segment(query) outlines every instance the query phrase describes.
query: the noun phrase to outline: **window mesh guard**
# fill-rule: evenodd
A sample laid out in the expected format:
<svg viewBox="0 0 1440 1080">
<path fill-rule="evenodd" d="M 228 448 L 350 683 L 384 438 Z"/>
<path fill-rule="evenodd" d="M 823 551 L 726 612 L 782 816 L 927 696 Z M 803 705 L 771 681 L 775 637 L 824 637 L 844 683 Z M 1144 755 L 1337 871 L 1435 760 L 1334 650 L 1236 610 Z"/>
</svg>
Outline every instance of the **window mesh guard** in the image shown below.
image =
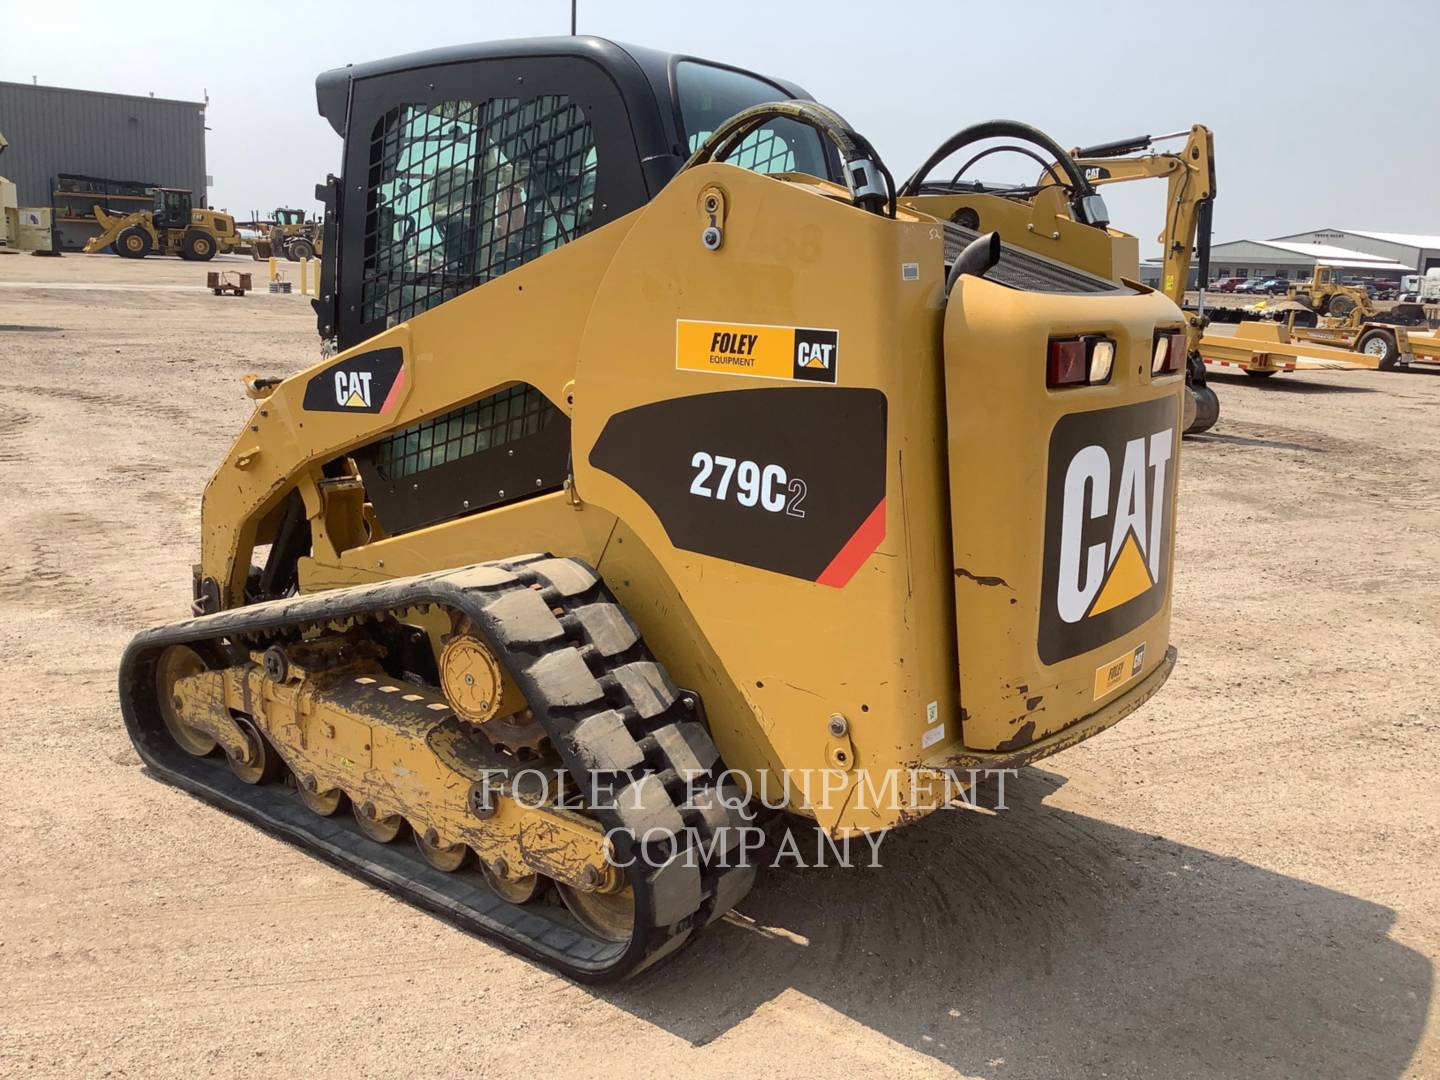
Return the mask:
<svg viewBox="0 0 1440 1080">
<path fill-rule="evenodd" d="M 559 94 L 527 99 L 491 99 L 478 105 L 463 101 L 397 107 L 381 117 L 372 136 L 362 284 L 362 321 L 394 325 L 558 247 L 587 231 L 593 216 L 597 161 L 593 134 L 581 108 Z"/>
<path fill-rule="evenodd" d="M 403 479 L 444 464 L 510 443 L 538 433 L 560 415 L 558 409 L 534 387 L 520 384 L 399 432 L 371 445 L 369 454 L 379 475 L 386 480 Z"/>
</svg>

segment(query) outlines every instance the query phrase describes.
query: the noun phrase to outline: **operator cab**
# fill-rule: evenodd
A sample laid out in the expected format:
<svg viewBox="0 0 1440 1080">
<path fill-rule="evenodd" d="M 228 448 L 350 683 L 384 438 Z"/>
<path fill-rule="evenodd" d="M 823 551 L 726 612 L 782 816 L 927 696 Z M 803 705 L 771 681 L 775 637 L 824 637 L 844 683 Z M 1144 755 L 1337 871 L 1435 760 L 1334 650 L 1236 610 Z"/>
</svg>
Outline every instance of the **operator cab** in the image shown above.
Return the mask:
<svg viewBox="0 0 1440 1080">
<path fill-rule="evenodd" d="M 795 84 L 692 57 L 676 56 L 590 36 L 494 42 L 451 47 L 328 71 L 317 79 L 318 110 L 344 139 L 343 175 L 316 192 L 326 201 L 325 260 L 317 310 L 319 332 L 344 349 L 630 213 L 653 199 L 711 133 L 734 114 L 757 104 L 811 98 Z M 839 158 L 813 128 L 779 116 L 756 128 L 726 160 L 759 173 L 800 172 L 840 181 Z"/>
<path fill-rule="evenodd" d="M 192 211 L 192 194 L 190 190 L 165 188 L 155 188 L 153 192 L 153 205 L 152 214 L 155 228 L 183 229 L 190 224 Z"/>
</svg>

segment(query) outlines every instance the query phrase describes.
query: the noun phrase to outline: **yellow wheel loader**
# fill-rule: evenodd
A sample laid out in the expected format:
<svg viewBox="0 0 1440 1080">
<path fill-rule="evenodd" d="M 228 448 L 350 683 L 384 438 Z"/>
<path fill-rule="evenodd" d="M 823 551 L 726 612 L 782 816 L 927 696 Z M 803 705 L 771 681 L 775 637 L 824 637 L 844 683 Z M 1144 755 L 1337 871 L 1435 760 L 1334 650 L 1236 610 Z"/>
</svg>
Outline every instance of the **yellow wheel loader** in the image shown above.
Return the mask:
<svg viewBox="0 0 1440 1080">
<path fill-rule="evenodd" d="M 456 47 L 330 71 L 317 80 L 320 111 L 344 138 L 343 173 L 328 185 L 326 258 L 317 314 L 335 355 L 292 377 L 246 376 L 255 410 L 205 490 L 192 616 L 139 634 L 124 652 L 118 683 L 127 730 L 152 773 L 426 909 L 585 981 L 627 977 L 673 954 L 741 900 L 754 883 L 766 826 L 798 814 L 834 841 L 883 832 L 953 804 L 989 769 L 1017 769 L 1100 733 L 1141 706 L 1171 674 L 1170 606 L 1186 319 L 1164 295 L 1079 266 L 1084 249 L 1110 243 L 1093 190 L 1067 153 L 1048 146 L 1065 180 L 1043 197 L 1068 240 L 1042 252 L 953 221 L 942 196 L 905 198 L 867 140 L 793 84 L 718 64 L 580 37 Z"/>
<path fill-rule="evenodd" d="M 234 218 L 226 213 L 193 206 L 192 192 L 182 189 L 154 188 L 152 208 L 123 215 L 111 215 L 98 205 L 92 209 L 101 231 L 83 246 L 84 253 L 95 253 L 110 250 L 121 257 L 139 259 L 152 254 L 175 256 L 194 261 L 209 261 L 218 252 L 228 252 L 241 244 Z"/>
</svg>

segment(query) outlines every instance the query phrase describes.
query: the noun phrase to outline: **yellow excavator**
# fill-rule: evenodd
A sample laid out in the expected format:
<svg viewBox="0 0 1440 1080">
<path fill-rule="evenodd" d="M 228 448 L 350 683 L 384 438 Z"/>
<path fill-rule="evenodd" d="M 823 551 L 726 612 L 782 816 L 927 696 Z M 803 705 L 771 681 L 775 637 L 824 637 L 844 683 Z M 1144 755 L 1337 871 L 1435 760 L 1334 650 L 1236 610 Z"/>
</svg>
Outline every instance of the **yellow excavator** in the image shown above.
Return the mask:
<svg viewBox="0 0 1440 1080">
<path fill-rule="evenodd" d="M 786 80 L 586 36 L 453 47 L 329 71 L 316 82 L 320 111 L 344 140 L 342 175 L 329 183 L 318 328 L 334 355 L 293 375 L 247 375 L 254 410 L 204 491 L 191 614 L 135 636 L 120 662 L 119 699 L 130 736 L 152 774 L 414 903 L 584 981 L 623 978 L 673 955 L 741 901 L 754 883 L 766 835 L 799 814 L 832 844 L 907 825 L 968 795 L 987 770 L 1020 768 L 1106 731 L 1157 692 L 1176 663 L 1169 632 L 1177 467 L 1185 393 L 1186 317 L 1170 298 L 1096 267 L 1120 247 L 1084 169 L 1047 135 L 1025 128 L 1057 172 L 1030 214 L 1046 213 L 1046 243 L 957 216 L 956 195 L 926 190 L 926 166 L 901 186 L 862 134 Z M 942 145 L 941 161 L 976 135 L 970 128 Z"/>
<path fill-rule="evenodd" d="M 1188 130 L 1161 136 L 1144 136 L 1071 151 L 1079 164 L 1098 186 L 1148 179 L 1164 179 L 1167 183 L 1165 228 L 1157 238 L 1162 246 L 1161 289 L 1176 305 L 1184 308 L 1192 262 L 1198 262 L 1198 302 L 1196 311 L 1186 313 L 1187 397 L 1185 433 L 1197 434 L 1213 428 L 1219 416 L 1219 402 L 1214 390 L 1207 386 L 1200 344 L 1209 321 L 1205 314 L 1205 288 L 1209 273 L 1213 210 L 1216 187 L 1213 135 L 1207 126 L 1196 124 Z M 1185 138 L 1184 146 L 1177 152 L 1158 152 L 1153 149 L 1157 142 Z"/>
<path fill-rule="evenodd" d="M 195 206 L 189 190 L 158 187 L 153 190 L 152 208 L 123 215 L 112 215 L 98 205 L 92 209 L 101 231 L 83 246 L 84 253 L 96 253 L 110 250 L 123 258 L 140 259 L 152 254 L 174 256 L 193 261 L 209 261 L 219 252 L 227 252 L 243 245 L 231 214 Z"/>
</svg>

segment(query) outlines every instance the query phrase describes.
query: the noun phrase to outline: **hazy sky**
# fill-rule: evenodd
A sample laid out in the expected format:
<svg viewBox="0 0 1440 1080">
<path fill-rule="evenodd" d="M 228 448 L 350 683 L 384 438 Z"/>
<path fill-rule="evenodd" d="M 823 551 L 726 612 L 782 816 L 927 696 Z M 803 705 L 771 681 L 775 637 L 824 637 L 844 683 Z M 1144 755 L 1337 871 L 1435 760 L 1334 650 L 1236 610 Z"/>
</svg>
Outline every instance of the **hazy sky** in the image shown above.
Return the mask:
<svg viewBox="0 0 1440 1080">
<path fill-rule="evenodd" d="M 739 1 L 704 5 L 650 0 L 579 0 L 580 32 L 731 63 L 794 80 L 868 136 L 897 176 L 907 175 L 937 143 L 967 123 L 999 117 L 1033 122 L 1067 147 L 1207 123 L 1215 132 L 1218 180 L 1214 238 L 1265 237 L 1326 225 L 1440 234 L 1440 83 L 1433 60 L 1440 37 L 1440 0 L 1366 5 L 1338 0 L 1196 3 L 1015 2 L 799 3 Z M 283 205 L 311 205 L 314 184 L 339 166 L 340 141 L 315 111 L 313 76 L 323 69 L 446 44 L 568 32 L 569 0 L 482 3 L 352 0 L 198 5 L 152 0 L 121 21 L 113 4 L 72 0 L 64 6 L 65 33 L 44 31 L 48 16 L 8 17 L 0 34 L 0 79 L 198 100 L 209 93 L 207 157 L 213 205 L 241 213 Z M 1140 236 L 1142 255 L 1154 255 L 1163 213 L 1162 183 L 1106 189 L 1114 224 Z M 1029 179 L 1033 172 L 1011 157 L 990 178 Z"/>
</svg>

